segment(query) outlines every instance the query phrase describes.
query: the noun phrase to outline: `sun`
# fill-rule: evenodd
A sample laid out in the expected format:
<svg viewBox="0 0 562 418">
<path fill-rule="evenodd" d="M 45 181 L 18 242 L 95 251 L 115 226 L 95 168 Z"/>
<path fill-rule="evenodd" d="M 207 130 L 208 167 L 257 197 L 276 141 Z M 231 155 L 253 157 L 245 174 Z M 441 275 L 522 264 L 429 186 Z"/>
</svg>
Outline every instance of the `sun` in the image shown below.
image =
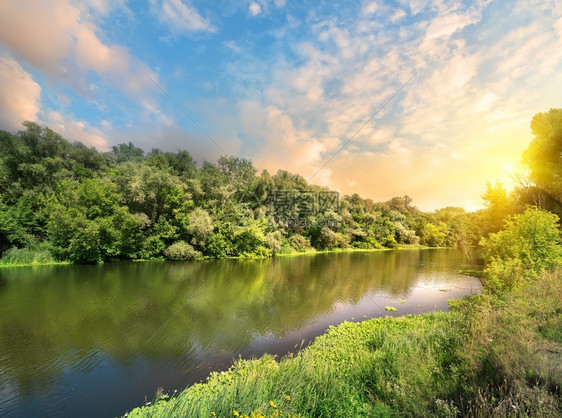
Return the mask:
<svg viewBox="0 0 562 418">
<path fill-rule="evenodd" d="M 505 163 L 503 168 L 506 173 L 512 173 L 513 171 L 513 166 L 511 164 L 507 163 Z"/>
</svg>

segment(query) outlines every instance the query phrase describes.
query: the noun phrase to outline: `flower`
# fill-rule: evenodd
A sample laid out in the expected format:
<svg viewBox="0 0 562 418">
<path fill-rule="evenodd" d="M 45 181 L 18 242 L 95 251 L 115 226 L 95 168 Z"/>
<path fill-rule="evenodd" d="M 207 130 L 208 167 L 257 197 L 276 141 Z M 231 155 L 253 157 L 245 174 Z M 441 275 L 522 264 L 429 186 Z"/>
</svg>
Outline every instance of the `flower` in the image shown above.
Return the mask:
<svg viewBox="0 0 562 418">
<path fill-rule="evenodd" d="M 237 417 L 241 416 L 240 415 L 236 410 L 233 410 L 233 415 Z"/>
<path fill-rule="evenodd" d="M 273 401 L 270 401 L 269 404 L 271 407 L 276 408 L 277 408 L 277 407 Z"/>
</svg>

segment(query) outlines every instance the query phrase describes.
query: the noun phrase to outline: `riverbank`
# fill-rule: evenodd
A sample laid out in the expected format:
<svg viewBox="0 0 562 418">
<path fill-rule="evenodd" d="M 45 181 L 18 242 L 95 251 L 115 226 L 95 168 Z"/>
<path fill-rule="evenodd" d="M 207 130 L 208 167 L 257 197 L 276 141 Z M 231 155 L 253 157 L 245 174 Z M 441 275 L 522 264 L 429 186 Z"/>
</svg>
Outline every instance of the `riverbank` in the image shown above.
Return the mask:
<svg viewBox="0 0 562 418">
<path fill-rule="evenodd" d="M 455 249 L 451 247 L 431 247 L 420 245 L 407 245 L 403 244 L 394 248 L 374 248 L 370 249 L 352 248 L 339 248 L 328 250 L 318 250 L 296 251 L 288 253 L 278 253 L 272 256 L 262 257 L 253 257 L 250 259 L 255 259 L 275 257 L 290 257 L 306 255 L 328 254 L 333 253 L 350 253 L 355 252 L 359 253 L 366 252 L 394 251 L 399 250 L 446 249 Z M 17 257 L 3 257 L 0 261 L 0 268 L 13 267 L 21 267 L 74 264 L 69 261 L 58 261 L 53 259 L 52 256 L 48 258 L 37 257 L 34 252 L 30 251 L 31 256 L 26 255 Z M 129 261 L 141 262 L 150 261 L 193 261 L 214 260 L 213 258 L 207 257 L 202 257 L 191 260 L 167 260 L 163 258 L 149 259 L 142 259 L 126 260 Z M 249 257 L 225 257 L 221 259 L 246 259 Z M 26 252 L 28 251 L 19 249 L 18 253 Z M 127 261 L 125 260 L 114 260 L 117 261 Z"/>
<path fill-rule="evenodd" d="M 171 399 L 162 397 L 153 404 L 130 411 L 129 416 L 268 416 L 373 416 L 404 416 L 510 415 L 559 416 L 562 411 L 560 393 L 562 378 L 562 280 L 559 274 L 543 276 L 501 299 L 485 294 L 452 302 L 452 312 L 393 318 L 378 318 L 359 323 L 347 322 L 330 329 L 297 355 L 277 361 L 270 355 L 252 361 L 238 360 L 228 372 L 212 373 L 206 383 L 193 385 Z"/>
<path fill-rule="evenodd" d="M 67 265 L 71 264 L 70 262 L 66 261 L 58 261 L 54 262 L 41 262 L 19 263 L 12 264 L 4 263 L 0 263 L 0 268 L 7 268 L 28 267 L 40 267 L 44 266 L 63 265 Z"/>
</svg>

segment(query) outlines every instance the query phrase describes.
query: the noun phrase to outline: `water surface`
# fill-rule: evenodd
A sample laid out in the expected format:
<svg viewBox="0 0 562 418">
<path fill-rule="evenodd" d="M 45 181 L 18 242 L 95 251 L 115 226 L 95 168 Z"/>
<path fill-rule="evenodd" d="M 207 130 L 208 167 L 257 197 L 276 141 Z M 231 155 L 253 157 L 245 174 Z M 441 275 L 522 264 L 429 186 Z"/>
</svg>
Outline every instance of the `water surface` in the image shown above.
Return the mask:
<svg viewBox="0 0 562 418">
<path fill-rule="evenodd" d="M 228 368 L 234 358 L 258 356 L 264 353 L 283 355 L 346 319 L 358 321 L 379 316 L 447 310 L 447 300 L 480 291 L 479 279 L 458 275 L 458 269 L 469 266 L 465 256 L 456 250 L 407 250 L 353 253 L 336 253 L 254 260 L 228 260 L 185 262 L 127 262 L 90 266 L 70 265 L 0 269 L 0 416 L 118 416 L 152 398 L 160 386 L 166 391 L 179 390 L 206 377 L 209 371 Z M 395 306 L 398 312 L 387 312 L 384 306 Z"/>
</svg>

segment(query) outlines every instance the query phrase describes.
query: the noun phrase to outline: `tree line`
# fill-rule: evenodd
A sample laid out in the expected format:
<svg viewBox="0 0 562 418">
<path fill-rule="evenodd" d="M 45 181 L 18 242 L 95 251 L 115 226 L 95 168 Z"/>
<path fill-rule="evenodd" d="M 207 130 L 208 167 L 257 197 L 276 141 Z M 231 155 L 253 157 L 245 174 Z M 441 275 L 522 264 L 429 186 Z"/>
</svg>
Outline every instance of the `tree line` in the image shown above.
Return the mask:
<svg viewBox="0 0 562 418">
<path fill-rule="evenodd" d="M 23 122 L 24 130 L 15 133 L 0 130 L 0 248 L 4 260 L 15 254 L 41 254 L 47 259 L 86 263 L 123 259 L 145 259 L 158 258 L 179 259 L 239 257 L 263 257 L 282 253 L 351 248 L 365 249 L 390 248 L 405 244 L 435 246 L 474 246 L 483 237 L 500 229 L 507 216 L 522 212 L 529 203 L 561 215 L 562 182 L 561 177 L 562 109 L 555 109 L 535 115 L 531 125 L 535 136 L 522 157 L 530 169 L 530 176 L 520 179 L 520 185 L 509 195 L 500 184 L 489 185 L 483 196 L 487 206 L 483 211 L 467 212 L 461 208 L 449 207 L 430 212 L 419 211 L 408 196 L 394 198 L 386 202 L 375 202 L 355 194 L 340 197 L 329 189 L 308 183 L 302 176 L 282 170 L 273 175 L 264 170 L 259 175 L 251 160 L 235 157 L 220 157 L 216 163 L 204 162 L 199 168 L 188 151 L 164 152 L 156 148 L 147 153 L 130 142 L 113 146 L 110 152 L 100 152 L 81 143 L 67 141 L 52 130 L 32 122 Z"/>
</svg>

